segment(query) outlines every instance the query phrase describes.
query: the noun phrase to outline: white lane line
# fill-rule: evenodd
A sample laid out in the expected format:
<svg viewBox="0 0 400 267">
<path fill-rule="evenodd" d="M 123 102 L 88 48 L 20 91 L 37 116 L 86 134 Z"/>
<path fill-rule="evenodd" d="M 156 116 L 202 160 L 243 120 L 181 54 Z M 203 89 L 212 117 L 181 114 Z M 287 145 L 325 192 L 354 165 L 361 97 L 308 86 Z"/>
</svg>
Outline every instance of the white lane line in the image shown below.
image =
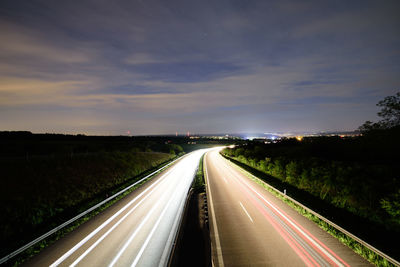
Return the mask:
<svg viewBox="0 0 400 267">
<path fill-rule="evenodd" d="M 160 201 L 168 194 L 166 193 L 164 193 L 157 203 L 157 204 L 153 206 L 142 221 L 128 239 L 118 253 L 113 259 L 109 265 L 107 266 L 111 267 L 114 266 L 123 253 L 131 243 L 133 239 L 134 239 L 141 229 L 150 218 L 150 217 L 153 213 L 160 205 L 164 201 Z"/>
<path fill-rule="evenodd" d="M 155 187 L 154 189 L 142 199 L 127 213 L 116 223 L 104 234 L 91 246 L 79 257 L 70 265 L 70 267 L 74 267 L 75 266 L 89 253 L 103 240 L 121 223 L 141 204 L 144 201 L 153 193 L 156 188 Z M 165 180 L 162 181 L 165 182 Z"/>
<path fill-rule="evenodd" d="M 224 182 L 227 183 L 228 183 L 225 177 L 223 177 Z"/>
<path fill-rule="evenodd" d="M 243 205 L 239 200 L 239 203 L 242 208 L 252 223 L 253 223 L 253 220 Z"/>
<path fill-rule="evenodd" d="M 163 180 L 164 177 L 170 173 L 173 169 L 171 169 L 165 174 L 157 181 L 150 186 L 141 193 L 122 208 L 102 224 L 88 235 L 72 248 L 64 254 L 58 259 L 53 263 L 49 267 L 53 267 L 57 266 L 77 250 L 95 235 L 106 226 L 131 205 L 153 187 L 154 187 Z"/>
<path fill-rule="evenodd" d="M 162 211 L 162 213 L 160 214 L 158 219 L 152 229 L 145 241 L 136 257 L 131 266 L 136 266 L 148 244 L 158 226 L 166 211 L 170 205 L 170 204 L 172 201 L 173 197 L 170 197 L 170 198 L 167 204 Z"/>
<path fill-rule="evenodd" d="M 214 210 L 212 196 L 209 183 L 207 167 L 206 160 L 207 162 L 207 157 L 205 157 L 209 154 L 207 153 L 204 158 L 204 166 L 206 174 L 207 183 L 209 199 L 210 199 L 209 204 L 210 202 L 210 209 L 212 217 L 211 218 L 213 225 L 215 239 L 216 245 L 216 250 L 219 266 L 224 266 L 221 247 L 218 230 L 216 222 L 216 218 Z"/>
</svg>

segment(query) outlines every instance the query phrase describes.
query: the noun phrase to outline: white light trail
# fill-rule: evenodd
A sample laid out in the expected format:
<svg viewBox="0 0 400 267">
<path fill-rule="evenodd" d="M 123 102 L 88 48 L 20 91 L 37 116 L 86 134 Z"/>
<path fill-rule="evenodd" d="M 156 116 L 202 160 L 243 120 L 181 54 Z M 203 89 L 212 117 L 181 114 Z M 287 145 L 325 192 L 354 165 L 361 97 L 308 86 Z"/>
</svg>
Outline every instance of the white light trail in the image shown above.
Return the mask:
<svg viewBox="0 0 400 267">
<path fill-rule="evenodd" d="M 111 267 L 114 266 L 123 253 L 131 243 L 132 241 L 136 236 L 148 220 L 153 213 L 163 202 L 164 201 L 160 201 L 166 196 L 168 192 L 165 192 L 157 203 L 157 204 L 153 206 L 142 221 L 128 239 L 118 253 L 113 259 L 109 265 L 107 266 Z"/>
<path fill-rule="evenodd" d="M 79 257 L 70 265 L 70 267 L 74 267 L 75 266 L 88 254 L 102 241 L 121 223 L 144 201 L 157 189 L 155 188 L 151 191 L 150 191 L 148 195 L 147 195 L 141 200 L 127 213 L 116 223 L 104 234 L 91 246 Z M 165 180 L 162 181 L 165 182 Z M 160 185 L 162 184 L 161 182 Z"/>
<path fill-rule="evenodd" d="M 82 240 L 53 263 L 49 267 L 54 267 L 59 265 L 60 264 L 67 258 L 77 250 L 89 240 L 101 230 L 105 227 L 119 215 L 124 211 L 131 205 L 141 197 L 148 191 L 162 181 L 163 178 L 167 176 L 172 170 L 172 169 L 165 174 L 157 181 L 145 190 L 132 200 L 126 205 L 97 228 L 88 235 Z"/>
<path fill-rule="evenodd" d="M 152 229 L 145 241 L 136 257 L 131 266 L 136 266 L 142 255 L 147 246 L 155 231 L 169 206 L 173 199 L 174 198 L 170 198 L 167 204 L 164 208 L 158 219 Z"/>
</svg>

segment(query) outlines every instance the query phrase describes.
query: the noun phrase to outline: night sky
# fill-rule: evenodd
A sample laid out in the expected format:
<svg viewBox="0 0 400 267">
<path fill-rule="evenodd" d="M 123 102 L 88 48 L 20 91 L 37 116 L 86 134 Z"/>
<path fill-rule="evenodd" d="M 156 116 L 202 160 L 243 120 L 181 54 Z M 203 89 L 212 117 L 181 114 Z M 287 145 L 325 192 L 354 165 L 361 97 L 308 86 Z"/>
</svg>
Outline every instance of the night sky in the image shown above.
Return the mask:
<svg viewBox="0 0 400 267">
<path fill-rule="evenodd" d="M 150 134 L 172 134 L 176 132 L 215 133 L 354 130 L 366 120 L 377 120 L 376 114 L 379 109 L 375 104 L 386 96 L 395 94 L 400 87 L 400 1 L 214 1 L 161 1 L 81 1 L 69 1 L 1 0 L 0 6 L 0 130 L 28 130 L 34 132 L 46 132 L 125 135 L 129 130 L 133 135 Z"/>
</svg>

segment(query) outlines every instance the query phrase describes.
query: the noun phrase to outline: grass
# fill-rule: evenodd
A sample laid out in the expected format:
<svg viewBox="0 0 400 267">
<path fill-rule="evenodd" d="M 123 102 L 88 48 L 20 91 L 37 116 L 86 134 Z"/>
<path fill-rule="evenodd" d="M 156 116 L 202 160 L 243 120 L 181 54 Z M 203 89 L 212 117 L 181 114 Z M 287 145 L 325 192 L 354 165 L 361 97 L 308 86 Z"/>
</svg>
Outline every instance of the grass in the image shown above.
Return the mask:
<svg viewBox="0 0 400 267">
<path fill-rule="evenodd" d="M 203 163 L 204 155 L 203 155 L 200 160 L 198 169 L 196 174 L 195 179 L 193 186 L 194 192 L 197 193 L 204 192 L 205 190 L 205 185 L 204 174 Z"/>
<path fill-rule="evenodd" d="M 282 193 L 265 182 L 246 171 L 235 164 L 231 163 L 232 165 L 249 178 L 277 197 L 294 209 L 300 214 L 312 221 L 316 223 L 319 227 L 327 232 L 331 235 L 336 238 L 342 243 L 350 248 L 355 252 L 367 260 L 371 263 L 377 266 L 396 266 L 381 256 L 377 254 L 373 251 L 361 244 L 349 236 L 343 233 L 324 221 L 319 218 L 302 207 L 298 205 L 286 197 L 282 195 Z"/>
</svg>

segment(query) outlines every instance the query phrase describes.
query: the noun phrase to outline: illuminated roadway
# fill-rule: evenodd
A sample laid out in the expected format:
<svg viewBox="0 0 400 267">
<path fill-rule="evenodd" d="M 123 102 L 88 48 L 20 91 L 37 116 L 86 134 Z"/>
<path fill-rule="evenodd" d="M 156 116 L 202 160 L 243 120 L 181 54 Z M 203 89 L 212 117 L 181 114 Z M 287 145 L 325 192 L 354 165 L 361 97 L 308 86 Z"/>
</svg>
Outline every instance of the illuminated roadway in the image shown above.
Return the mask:
<svg viewBox="0 0 400 267">
<path fill-rule="evenodd" d="M 366 266 L 371 265 L 350 249 L 322 230 L 314 223 L 302 216 L 262 187 L 248 178 L 240 171 L 220 155 L 216 149 L 206 154 L 204 163 L 206 168 L 208 204 L 209 208 L 213 266 Z"/>
<path fill-rule="evenodd" d="M 26 264 L 33 266 L 166 266 L 184 207 L 185 200 L 200 159 L 206 150 L 200 150 L 189 154 L 168 169 L 89 221 L 58 241 Z"/>
</svg>

